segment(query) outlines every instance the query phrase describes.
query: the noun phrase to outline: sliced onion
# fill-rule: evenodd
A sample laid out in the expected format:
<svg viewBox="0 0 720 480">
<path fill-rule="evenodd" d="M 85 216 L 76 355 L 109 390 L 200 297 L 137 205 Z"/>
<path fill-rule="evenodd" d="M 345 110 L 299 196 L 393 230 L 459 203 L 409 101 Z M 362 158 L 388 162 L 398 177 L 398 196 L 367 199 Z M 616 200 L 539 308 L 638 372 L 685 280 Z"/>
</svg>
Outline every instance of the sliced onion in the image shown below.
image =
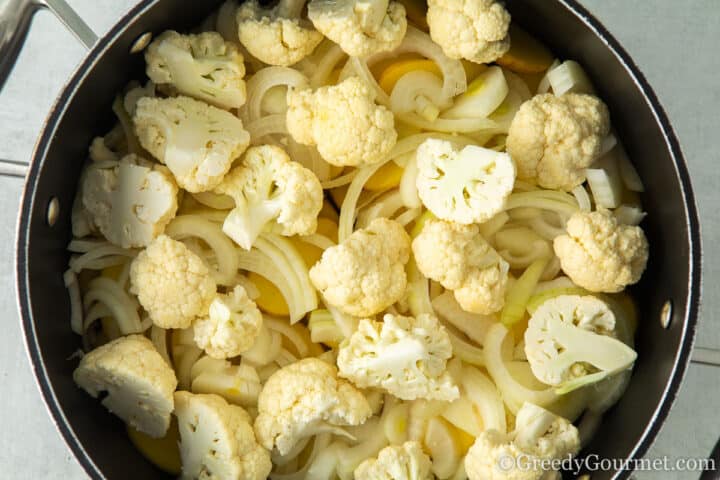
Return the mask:
<svg viewBox="0 0 720 480">
<path fill-rule="evenodd" d="M 514 193 L 509 196 L 506 203 L 505 210 L 510 210 L 521 207 L 533 207 L 565 214 L 571 215 L 579 210 L 576 199 L 572 196 L 564 192 L 547 190 L 534 190 L 536 191 Z"/>
<path fill-rule="evenodd" d="M 275 134 L 288 135 L 288 132 L 286 124 L 286 116 L 281 114 L 275 114 L 257 118 L 245 126 L 246 130 L 249 132 L 253 145 L 263 144 L 263 137 Z"/>
<path fill-rule="evenodd" d="M 297 295 L 300 289 L 297 285 L 291 285 L 292 274 L 280 269 L 275 263 L 276 261 L 282 263 L 280 259 L 275 258 L 271 259 L 265 254 L 253 248 L 251 251 L 238 250 L 239 262 L 239 268 L 256 273 L 264 277 L 276 286 L 287 303 L 291 320 L 300 320 L 308 310 L 306 310 L 301 296 Z"/>
<path fill-rule="evenodd" d="M 609 154 L 616 157 L 623 182 L 627 189 L 634 192 L 643 192 L 645 191 L 643 183 L 635 167 L 630 160 L 623 146 L 618 143 L 615 149 Z"/>
<path fill-rule="evenodd" d="M 487 240 L 491 239 L 510 219 L 509 213 L 505 212 L 500 212 L 487 221 L 479 225 L 480 234 Z"/>
<path fill-rule="evenodd" d="M 437 314 L 442 317 L 476 343 L 482 345 L 486 334 L 491 325 L 498 320 L 493 316 L 476 314 L 464 311 L 456 301 L 451 291 L 446 291 L 432 300 L 432 305 Z"/>
<path fill-rule="evenodd" d="M 372 65 L 380 61 L 405 53 L 417 53 L 435 62 L 442 72 L 443 76 L 443 85 L 442 94 L 443 98 L 449 100 L 467 90 L 467 81 L 464 68 L 459 60 L 451 59 L 444 54 L 441 47 L 434 42 L 428 34 L 412 26 L 408 26 L 406 34 L 400 46 L 391 52 L 385 52 L 372 55 L 366 59 L 367 65 Z"/>
<path fill-rule="evenodd" d="M 490 328 L 486 337 L 483 350 L 485 354 L 486 368 L 500 391 L 504 402 L 512 413 L 515 415 L 524 402 L 529 402 L 542 407 L 547 407 L 558 399 L 553 387 L 548 387 L 540 389 L 531 389 L 519 382 L 512 374 L 506 364 L 509 354 L 505 356 L 506 346 L 511 347 L 509 332 L 502 324 L 498 323 Z"/>
<path fill-rule="evenodd" d="M 566 233 L 565 223 L 562 217 L 555 212 L 545 210 L 540 216 L 528 220 L 527 223 L 534 231 L 547 240 L 551 241 L 555 238 Z"/>
<path fill-rule="evenodd" d="M 390 218 L 403 207 L 403 202 L 399 190 L 392 190 L 386 193 L 373 203 L 364 209 L 358 214 L 357 223 L 357 228 L 360 229 L 367 227 L 372 220 L 379 218 Z"/>
<path fill-rule="evenodd" d="M 489 67 L 468 85 L 468 90 L 455 99 L 451 108 L 443 113 L 443 117 L 450 118 L 487 117 L 498 108 L 502 104 L 509 92 L 509 87 L 503 72 L 499 66 Z"/>
<path fill-rule="evenodd" d="M 415 112 L 423 118 L 429 121 L 435 120 L 439 115 L 440 110 L 448 106 L 447 99 L 442 96 L 442 80 L 431 72 L 416 70 L 405 74 L 397 81 L 391 93 L 390 98 L 391 109 L 395 114 Z"/>
<path fill-rule="evenodd" d="M 403 203 L 406 207 L 415 209 L 421 207 L 422 203 L 419 197 L 416 181 L 417 179 L 419 170 L 416 162 L 415 155 L 413 155 L 406 165 L 402 175 L 399 187 L 400 196 Z"/>
<path fill-rule="evenodd" d="M 326 85 L 329 76 L 339 63 L 347 57 L 345 53 L 338 45 L 333 43 L 331 47 L 327 51 L 318 62 L 310 79 L 310 84 L 313 88 L 317 88 Z"/>
<path fill-rule="evenodd" d="M 543 94 L 548 93 L 551 87 L 549 79 L 549 73 L 560 65 L 560 61 L 557 58 L 551 65 L 548 69 L 538 85 L 537 94 Z"/>
<path fill-rule="evenodd" d="M 621 204 L 623 189 L 622 182 L 615 157 L 607 155 L 595 162 L 591 168 L 586 169 L 586 177 L 596 205 L 605 208 L 616 208 Z"/>
<path fill-rule="evenodd" d="M 397 114 L 398 120 L 411 126 L 425 130 L 431 130 L 446 133 L 459 133 L 482 132 L 486 131 L 491 132 L 501 132 L 500 126 L 495 121 L 485 118 L 472 118 L 450 119 L 440 117 L 432 121 L 430 121 L 414 113 Z"/>
<path fill-rule="evenodd" d="M 580 210 L 584 212 L 590 212 L 592 208 L 590 197 L 587 192 L 583 185 L 579 185 L 572 190 L 572 192 L 578 203 Z"/>
<path fill-rule="evenodd" d="M 541 257 L 530 264 L 519 278 L 511 285 L 506 294 L 506 298 L 505 305 L 501 313 L 500 320 L 505 326 L 510 326 L 519 321 L 525 313 L 527 304 L 543 273 L 550 259 L 546 257 Z"/>
<path fill-rule="evenodd" d="M 642 209 L 636 206 L 628 205 L 621 205 L 613 212 L 617 220 L 620 224 L 629 225 L 639 225 L 648 213 L 643 212 Z"/>
<path fill-rule="evenodd" d="M 166 228 L 165 233 L 173 239 L 180 240 L 192 237 L 201 239 L 211 248 L 214 253 L 218 269 L 213 269 L 213 276 L 218 284 L 229 286 L 234 284 L 239 266 L 238 250 L 233 243 L 222 231 L 221 227 L 217 224 L 197 215 L 183 215 L 177 217 L 170 222 Z"/>
<path fill-rule="evenodd" d="M 394 220 L 404 227 L 407 227 L 411 223 L 416 220 L 422 213 L 422 208 L 410 208 L 401 214 L 397 216 Z"/>
<path fill-rule="evenodd" d="M 72 269 L 68 269 L 63 276 L 65 286 L 67 289 L 70 300 L 71 312 L 71 328 L 73 332 L 79 335 L 83 335 L 83 309 L 79 285 L 76 274 Z"/>
<path fill-rule="evenodd" d="M 343 202 L 341 208 L 338 231 L 338 237 L 340 244 L 352 234 L 359 197 L 365 184 L 372 175 L 389 160 L 385 160 L 373 165 L 366 166 L 358 170 L 347 191 Z"/>
<path fill-rule="evenodd" d="M 339 187 L 350 184 L 353 180 L 357 174 L 358 170 L 355 169 L 344 175 L 335 178 L 331 180 L 327 180 L 321 183 L 323 190 L 331 189 Z"/>
<path fill-rule="evenodd" d="M 316 292 L 310 281 L 308 271 L 307 265 L 294 246 L 290 241 L 278 235 L 268 234 L 263 234 L 257 239 L 256 244 L 257 249 L 272 258 L 281 263 L 286 276 L 293 288 L 298 289 L 297 296 L 302 299 L 303 310 L 303 315 L 308 312 L 317 309 L 317 297 Z M 301 318 L 291 318 L 291 323 L 297 323 Z"/>
<path fill-rule="evenodd" d="M 504 405 L 497 388 L 490 379 L 475 367 L 465 366 L 462 371 L 461 378 L 462 386 L 467 395 L 474 404 L 482 420 L 484 429 L 494 429 L 502 433 L 507 433 L 507 426 Z"/>
<path fill-rule="evenodd" d="M 92 266 L 97 266 L 96 261 L 102 259 L 110 257 L 119 257 L 119 262 L 112 264 L 120 264 L 127 260 L 127 258 L 133 258 L 137 255 L 137 250 L 126 249 L 109 244 L 103 244 L 103 245 L 87 252 L 80 256 L 74 257 L 70 260 L 69 265 L 72 270 L 77 273 Z"/>
<path fill-rule="evenodd" d="M 88 289 L 83 300 L 83 306 L 86 311 L 94 302 L 101 302 L 109 309 L 119 328 L 122 334 L 126 335 L 134 333 L 139 333 L 143 331 L 140 318 L 137 311 L 137 307 L 126 291 L 120 287 L 115 281 L 105 277 L 97 277 L 90 282 Z"/>
<path fill-rule="evenodd" d="M 263 97 L 261 104 L 261 114 L 285 114 L 287 110 L 287 87 L 283 85 L 278 85 L 268 90 Z"/>
<path fill-rule="evenodd" d="M 567 60 L 555 68 L 550 69 L 547 74 L 548 81 L 555 95 L 560 96 L 568 92 L 589 94 L 594 93 L 594 89 L 589 78 L 579 63 L 571 60 Z"/>
<path fill-rule="evenodd" d="M 208 207 L 219 210 L 229 210 L 235 207 L 235 202 L 231 197 L 210 192 L 199 192 L 197 193 L 191 193 L 191 196 L 199 203 Z"/>
<path fill-rule="evenodd" d="M 375 99 L 377 103 L 386 107 L 390 108 L 390 98 L 379 85 L 369 69 L 366 62 L 356 57 L 350 57 L 340 74 L 339 81 L 343 81 L 349 77 L 356 76 L 360 78 L 375 94 Z"/>
<path fill-rule="evenodd" d="M 286 67 L 270 66 L 259 71 L 247 81 L 247 98 L 246 103 L 242 109 L 244 123 L 250 123 L 258 119 L 262 116 L 262 107 L 263 99 L 269 90 L 277 86 L 286 86 L 299 89 L 307 88 L 310 85 L 308 79 L 296 69 Z"/>
<path fill-rule="evenodd" d="M 150 331 L 150 337 L 152 342 L 156 349 L 169 366 L 173 366 L 171 361 L 168 353 L 167 338 L 167 330 L 163 328 L 153 325 Z"/>
<path fill-rule="evenodd" d="M 323 159 L 315 147 L 300 144 L 290 137 L 287 137 L 287 149 L 292 159 L 313 172 L 321 182 L 329 179 L 331 175 L 332 166 Z"/>
</svg>

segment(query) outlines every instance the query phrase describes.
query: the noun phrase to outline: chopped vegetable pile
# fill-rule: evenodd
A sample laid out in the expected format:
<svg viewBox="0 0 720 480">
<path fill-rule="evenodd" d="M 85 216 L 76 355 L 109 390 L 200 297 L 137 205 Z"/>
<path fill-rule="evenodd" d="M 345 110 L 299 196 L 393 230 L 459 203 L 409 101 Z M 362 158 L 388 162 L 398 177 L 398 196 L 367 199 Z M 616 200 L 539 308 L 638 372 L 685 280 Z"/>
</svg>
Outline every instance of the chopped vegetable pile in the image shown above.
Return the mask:
<svg viewBox="0 0 720 480">
<path fill-rule="evenodd" d="M 112 103 L 118 125 L 91 143 L 72 212 L 71 260 L 64 276 L 72 304 L 71 329 L 82 337 L 84 353 L 74 374 L 75 382 L 126 423 L 131 441 L 156 467 L 183 478 L 303 480 L 559 479 L 546 461 L 577 454 L 591 434 L 581 426 L 594 424 L 624 393 L 637 355 L 632 344 L 638 320 L 626 287 L 640 281 L 648 260 L 648 243 L 640 225 L 645 215 L 639 200 L 643 185 L 613 129 L 610 113 L 579 63 L 559 60 L 543 45 L 513 22 L 501 2 L 493 0 L 429 0 L 426 8 L 409 0 L 284 0 L 271 7 L 252 0 L 240 5 L 230 0 L 192 32 L 166 31 L 145 49 L 148 81 L 129 84 Z M 507 455 L 533 460 L 536 470 L 498 469 Z"/>
</svg>

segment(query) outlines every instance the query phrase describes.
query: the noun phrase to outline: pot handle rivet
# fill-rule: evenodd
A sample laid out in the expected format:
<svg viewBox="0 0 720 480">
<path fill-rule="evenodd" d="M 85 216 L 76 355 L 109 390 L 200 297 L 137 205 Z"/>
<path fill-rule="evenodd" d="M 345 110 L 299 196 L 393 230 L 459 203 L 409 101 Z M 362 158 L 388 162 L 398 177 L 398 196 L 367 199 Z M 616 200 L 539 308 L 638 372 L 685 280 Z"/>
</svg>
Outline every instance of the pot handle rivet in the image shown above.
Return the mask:
<svg viewBox="0 0 720 480">
<path fill-rule="evenodd" d="M 660 314 L 660 324 L 664 329 L 668 329 L 670 325 L 672 318 L 672 304 L 671 300 L 667 300 L 663 305 Z"/>
<path fill-rule="evenodd" d="M 59 201 L 57 197 L 52 197 L 48 204 L 46 217 L 48 225 L 52 228 L 56 223 L 60 214 L 60 205 Z"/>
<path fill-rule="evenodd" d="M 132 44 L 130 48 L 130 53 L 133 54 L 138 53 L 144 50 L 148 45 L 152 39 L 153 35 L 152 32 L 145 32 L 136 39 Z"/>
</svg>

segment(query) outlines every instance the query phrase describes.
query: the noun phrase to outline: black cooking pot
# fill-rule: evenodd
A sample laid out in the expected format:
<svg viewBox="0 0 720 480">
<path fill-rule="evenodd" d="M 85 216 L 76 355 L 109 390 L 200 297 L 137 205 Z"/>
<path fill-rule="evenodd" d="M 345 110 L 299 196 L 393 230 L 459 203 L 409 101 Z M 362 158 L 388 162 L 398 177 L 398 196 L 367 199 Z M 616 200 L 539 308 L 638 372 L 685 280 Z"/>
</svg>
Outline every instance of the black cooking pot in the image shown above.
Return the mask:
<svg viewBox="0 0 720 480">
<path fill-rule="evenodd" d="M 200 23 L 221 1 L 144 0 L 116 24 L 92 49 L 59 97 L 37 145 L 27 178 L 19 224 L 17 247 L 17 278 L 21 313 L 30 357 L 45 401 L 66 442 L 92 478 L 158 478 L 164 475 L 139 455 L 127 438 L 123 423 L 73 384 L 72 372 L 78 361 L 68 359 L 81 345 L 80 338 L 71 332 L 69 318 L 70 306 L 61 275 L 68 265 L 67 245 L 71 237 L 70 214 L 78 177 L 92 138 L 107 131 L 115 121 L 110 109 L 114 96 L 129 80 L 143 78 L 144 63 L 142 54 L 130 52 L 135 41 L 148 31 L 156 34 L 170 28 L 182 30 Z M 700 290 L 701 253 L 698 220 L 687 170 L 676 138 L 666 116 L 645 79 L 619 44 L 591 15 L 573 0 L 506 0 L 514 20 L 546 42 L 560 57 L 580 60 L 610 108 L 613 123 L 647 187 L 642 201 L 649 214 L 643 225 L 651 245 L 650 263 L 641 283 L 633 289 L 639 304 L 640 324 L 637 336 L 638 359 L 628 392 L 608 414 L 583 454 L 593 453 L 602 458 L 638 458 L 645 453 L 660 428 L 675 397 L 689 359 L 696 324 Z M 629 471 L 593 472 L 593 480 L 628 477 Z M 12 62 L 0 54 L 0 74 Z M 0 49 L 10 43 L 0 27 Z M 28 18 L 19 11 L 15 22 L 26 25 Z M 12 0 L 13 4 L 27 4 L 28 0 Z M 46 0 L 55 7 L 59 2 Z"/>
</svg>

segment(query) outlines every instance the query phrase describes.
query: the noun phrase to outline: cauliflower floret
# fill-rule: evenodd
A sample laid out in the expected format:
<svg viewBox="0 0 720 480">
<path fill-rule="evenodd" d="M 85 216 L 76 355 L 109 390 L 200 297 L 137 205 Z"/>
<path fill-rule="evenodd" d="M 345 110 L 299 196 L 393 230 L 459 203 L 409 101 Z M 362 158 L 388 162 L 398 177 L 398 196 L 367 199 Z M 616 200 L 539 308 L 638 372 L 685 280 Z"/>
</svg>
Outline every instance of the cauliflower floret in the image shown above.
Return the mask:
<svg viewBox="0 0 720 480">
<path fill-rule="evenodd" d="M 392 51 L 398 47 L 404 38 L 407 28 L 406 10 L 400 2 L 385 0 L 311 0 L 308 6 L 308 16 L 318 30 L 332 41 L 336 43 L 349 55 L 355 57 L 365 57 L 376 53 Z"/>
<path fill-rule="evenodd" d="M 555 253 L 559 257 L 562 269 L 574 283 L 590 291 L 612 293 L 622 291 L 626 286 L 638 282 L 646 268 L 649 252 L 648 243 L 641 226 L 619 225 L 611 211 L 603 209 L 595 212 L 582 212 L 574 214 L 567 223 L 567 234 L 556 237 L 553 244 Z"/>
<path fill-rule="evenodd" d="M 534 464 L 538 465 L 544 460 L 562 459 L 570 455 L 576 455 L 580 448 L 579 431 L 569 421 L 533 404 L 524 403 L 517 415 L 515 432 L 505 435 L 493 429 L 483 431 L 469 450 L 465 459 L 465 469 L 469 480 L 544 480 L 555 477 L 553 472 L 532 468 Z"/>
<path fill-rule="evenodd" d="M 463 58 L 476 63 L 489 63 L 493 62 L 505 54 L 510 49 L 510 38 L 508 32 L 511 19 L 510 15 L 500 2 L 493 0 L 428 0 L 427 20 L 432 40 L 440 46 L 448 57 L 455 59 Z"/>
<path fill-rule="evenodd" d="M 195 193 L 210 190 L 219 184 L 230 168 L 233 161 L 245 151 L 250 141 L 250 135 L 243 127 L 241 120 L 230 113 L 196 100 L 183 96 L 172 98 L 142 98 L 138 101 L 133 119 L 135 130 L 141 145 L 161 162 L 167 165 L 181 187 L 188 191 Z"/>
<path fill-rule="evenodd" d="M 504 208 L 506 200 L 512 191 L 515 180 L 515 167 L 509 155 L 473 145 L 467 146 L 460 151 L 456 150 L 450 141 L 432 139 L 428 139 L 419 146 L 416 153 L 418 172 L 416 182 L 419 196 L 425 206 L 437 217 L 463 224 L 482 223 L 490 219 Z"/>
<path fill-rule="evenodd" d="M 147 75 L 156 84 L 168 84 L 174 87 L 179 93 L 199 99 L 221 108 L 229 109 L 238 108 L 244 104 L 246 99 L 246 87 L 243 78 L 245 74 L 244 58 L 235 44 L 225 41 L 218 32 L 205 32 L 195 35 L 182 35 L 170 29 L 162 34 L 150 44 L 145 53 Z"/>
<path fill-rule="evenodd" d="M 322 208 L 323 196 L 322 186 L 312 171 L 291 160 L 287 153 L 279 147 L 270 145 L 263 145 L 250 148 L 245 155 L 241 165 L 233 169 L 215 190 L 218 193 L 229 195 L 235 200 L 235 207 L 226 218 L 223 225 L 223 231 L 244 249 L 249 250 L 262 231 L 267 229 L 285 236 L 310 234 L 315 232 L 317 225 L 317 216 Z"/>
<path fill-rule="evenodd" d="M 258 403 L 258 416 L 255 422 L 255 431 L 260 443 L 269 450 L 276 448 L 283 456 L 302 438 L 326 431 L 343 434 L 342 426 L 358 425 L 364 423 L 372 414 L 370 406 L 364 395 L 349 383 L 337 377 L 337 369 L 323 360 L 315 358 L 306 358 L 285 367 L 274 373 L 266 382 L 260 395 Z"/>
<path fill-rule="evenodd" d="M 367 228 L 356 231 L 342 243 L 325 250 L 320 260 L 309 271 L 311 281 L 316 288 L 321 291 L 326 301 L 347 314 L 362 317 L 374 315 L 401 299 L 405 292 L 407 281 L 404 265 L 408 262 L 410 251 L 410 238 L 401 225 L 393 220 L 379 218 L 372 221 Z"/>
<path fill-rule="evenodd" d="M 99 230 L 108 241 L 123 248 L 140 247 L 148 245 L 151 241 L 163 232 L 166 226 L 175 215 L 177 208 L 177 198 L 178 188 L 172 177 L 163 172 L 141 164 L 143 160 L 134 155 L 129 155 L 116 163 L 105 164 L 91 163 L 83 173 L 80 191 L 82 207 L 82 218 L 89 223 L 90 231 Z"/>
<path fill-rule="evenodd" d="M 73 374 L 74 382 L 96 399 L 101 392 L 107 392 L 107 396 L 101 401 L 104 406 L 133 428 L 155 438 L 164 437 L 170 423 L 170 415 L 174 408 L 173 395 L 177 382 L 174 372 L 157 351 L 150 340 L 141 335 L 129 335 L 110 342 L 95 349 L 83 356 Z"/>
<path fill-rule="evenodd" d="M 198 318 L 193 324 L 195 343 L 211 357 L 219 359 L 232 358 L 249 349 L 253 346 L 262 326 L 262 315 L 255 303 L 248 296 L 244 288 L 238 284 L 229 294 L 216 296 L 210 305 L 208 317 Z"/>
<path fill-rule="evenodd" d="M 524 350 L 533 373 L 543 383 L 559 387 L 566 392 L 603 379 L 631 368 L 637 356 L 636 352 L 617 338 L 615 315 L 606 303 L 593 296 L 562 295 L 546 301 L 537 308 L 531 317 L 524 335 L 525 345 Z"/>
<path fill-rule="evenodd" d="M 354 480 L 431 480 L 435 477 L 431 472 L 431 460 L 423 451 L 421 445 L 415 441 L 409 441 L 399 445 L 392 445 L 384 448 L 378 453 L 377 458 L 368 459 L 361 463 L 354 471 Z"/>
<path fill-rule="evenodd" d="M 447 332 L 434 315 L 422 314 L 415 318 L 405 316 L 386 314 L 382 322 L 365 319 L 361 320 L 357 330 L 341 344 L 337 362 L 341 376 L 347 378 L 360 388 L 376 387 L 384 389 L 393 395 L 404 400 L 414 400 L 418 398 L 452 401 L 458 398 L 460 392 L 446 369 L 447 360 L 452 357 L 452 346 Z"/>
<path fill-rule="evenodd" d="M 427 277 L 438 282 L 448 290 L 452 290 L 456 300 L 465 311 L 481 314 L 492 314 L 502 309 L 508 280 L 509 266 L 480 234 L 478 225 L 464 225 L 431 218 L 425 221 L 421 233 L 413 240 L 412 251 L 419 270 Z"/>
<path fill-rule="evenodd" d="M 181 329 L 188 328 L 196 317 L 207 314 L 210 305 L 216 293 L 216 287 L 209 270 L 200 257 L 188 249 L 185 245 L 162 234 L 157 238 L 132 261 L 130 271 L 131 293 L 136 294 L 141 305 L 148 313 L 154 324 L 162 328 L 174 328 Z"/>
<path fill-rule="evenodd" d="M 609 133 L 610 124 L 608 107 L 598 98 L 592 95 L 568 93 L 558 97 L 551 94 L 538 95 L 523 103 L 511 123 L 507 139 L 507 151 L 515 162 L 519 178 L 536 182 L 542 187 L 569 191 L 585 181 L 585 169 L 591 165 L 600 154 L 602 141 Z"/>
<path fill-rule="evenodd" d="M 287 96 L 288 108 L 286 119 L 288 131 L 297 142 L 307 145 L 316 145 L 320 154 L 327 162 L 337 166 L 363 166 L 379 162 L 390 152 L 397 140 L 393 114 L 386 108 L 375 103 L 375 95 L 358 77 L 350 77 L 337 85 L 322 87 L 313 92 L 309 90 L 289 91 Z"/>
<path fill-rule="evenodd" d="M 263 8 L 259 0 L 250 0 L 243 3 L 237 11 L 237 19 L 239 40 L 253 56 L 269 65 L 286 66 L 293 65 L 312 53 L 322 40 L 324 35 L 314 29 L 308 20 L 301 18 L 301 13 L 307 0 L 282 0 L 272 9 Z"/>
<path fill-rule="evenodd" d="M 192 479 L 265 480 L 272 468 L 270 454 L 256 440 L 249 414 L 241 407 L 228 404 L 222 397 L 211 394 L 193 394 L 183 391 L 179 391 L 174 394 L 176 408 L 174 412 L 178 420 L 180 439 L 179 445 L 182 464 L 181 479 Z"/>
</svg>

